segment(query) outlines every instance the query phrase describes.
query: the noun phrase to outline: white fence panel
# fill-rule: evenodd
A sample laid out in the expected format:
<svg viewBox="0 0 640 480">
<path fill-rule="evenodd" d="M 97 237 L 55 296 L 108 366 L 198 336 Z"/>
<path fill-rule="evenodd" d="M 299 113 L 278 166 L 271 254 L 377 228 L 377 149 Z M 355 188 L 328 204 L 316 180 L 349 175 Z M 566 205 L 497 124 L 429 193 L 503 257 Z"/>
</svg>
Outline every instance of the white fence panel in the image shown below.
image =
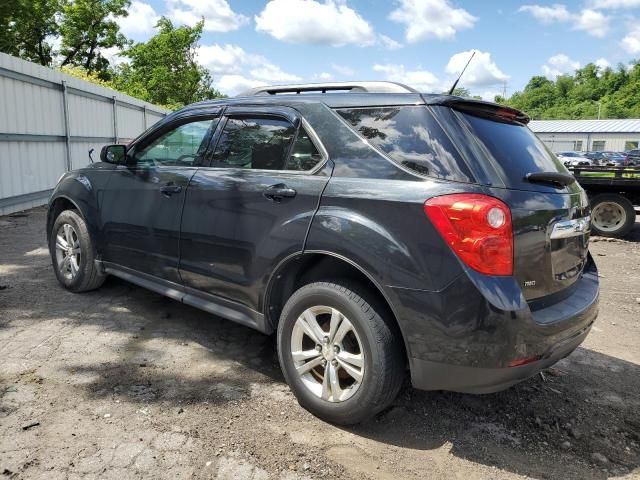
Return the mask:
<svg viewBox="0 0 640 480">
<path fill-rule="evenodd" d="M 67 170 L 85 166 L 89 163 L 88 150 L 94 149 L 93 159 L 97 161 L 102 145 L 113 143 L 117 139 L 121 142 L 130 141 L 170 112 L 159 107 L 42 66 L 0 53 L 0 215 L 6 214 L 46 203 L 59 176 Z M 65 100 L 67 108 L 68 124 L 65 120 Z"/>
</svg>

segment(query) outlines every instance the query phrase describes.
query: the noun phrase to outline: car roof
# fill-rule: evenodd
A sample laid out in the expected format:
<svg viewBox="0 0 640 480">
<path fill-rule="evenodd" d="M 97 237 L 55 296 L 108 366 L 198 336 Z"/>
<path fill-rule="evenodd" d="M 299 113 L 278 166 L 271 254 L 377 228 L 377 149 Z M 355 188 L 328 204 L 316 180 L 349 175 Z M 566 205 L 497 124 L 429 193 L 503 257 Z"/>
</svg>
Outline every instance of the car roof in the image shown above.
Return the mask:
<svg viewBox="0 0 640 480">
<path fill-rule="evenodd" d="M 181 112 L 186 110 L 220 106 L 265 105 L 292 106 L 302 103 L 322 103 L 331 108 L 388 106 L 407 105 L 445 105 L 462 102 L 508 109 L 512 108 L 490 102 L 464 97 L 442 94 L 400 93 L 331 93 L 313 93 L 291 94 L 261 95 L 243 96 L 203 101 L 189 105 L 180 110 Z"/>
</svg>

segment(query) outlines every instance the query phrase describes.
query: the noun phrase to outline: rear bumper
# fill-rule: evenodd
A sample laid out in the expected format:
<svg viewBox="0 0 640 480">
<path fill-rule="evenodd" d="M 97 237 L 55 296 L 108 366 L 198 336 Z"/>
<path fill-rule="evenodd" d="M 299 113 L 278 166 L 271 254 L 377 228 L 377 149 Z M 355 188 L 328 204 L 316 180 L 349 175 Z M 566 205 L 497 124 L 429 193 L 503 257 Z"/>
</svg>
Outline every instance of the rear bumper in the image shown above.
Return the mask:
<svg viewBox="0 0 640 480">
<path fill-rule="evenodd" d="M 538 373 L 542 370 L 551 366 L 574 351 L 581 344 L 588 334 L 591 328 L 591 324 L 585 328 L 554 347 L 539 360 L 522 366 L 497 368 L 486 368 L 444 364 L 417 359 L 413 359 L 411 373 L 413 386 L 418 389 L 429 390 L 445 390 L 465 393 L 482 394 L 491 393 L 503 390 Z"/>
<path fill-rule="evenodd" d="M 481 276 L 472 273 L 462 276 L 446 289 L 439 292 L 430 292 L 397 289 L 395 293 L 400 306 L 396 310 L 405 338 L 409 355 L 412 382 L 415 388 L 427 390 L 447 390 L 471 393 L 489 393 L 502 390 L 537 373 L 567 356 L 585 340 L 598 314 L 599 281 L 595 265 L 591 258 L 581 278 L 563 299 L 550 305 L 530 307 L 521 295 L 519 287 L 513 279 Z M 511 362 L 534 357 L 538 360 L 510 368 Z"/>
</svg>

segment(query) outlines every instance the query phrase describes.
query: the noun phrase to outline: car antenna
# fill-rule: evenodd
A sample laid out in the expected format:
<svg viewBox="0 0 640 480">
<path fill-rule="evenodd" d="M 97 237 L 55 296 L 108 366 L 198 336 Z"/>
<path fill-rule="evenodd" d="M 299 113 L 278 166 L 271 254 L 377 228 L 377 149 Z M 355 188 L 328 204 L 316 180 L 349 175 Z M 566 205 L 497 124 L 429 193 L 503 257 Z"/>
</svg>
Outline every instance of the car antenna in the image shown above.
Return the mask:
<svg viewBox="0 0 640 480">
<path fill-rule="evenodd" d="M 475 55 L 477 50 L 473 50 L 473 51 L 470 57 L 465 66 L 462 70 L 459 76 L 455 81 L 451 88 L 448 92 L 448 95 L 452 95 L 460 79 L 466 70 L 471 61 Z"/>
</svg>

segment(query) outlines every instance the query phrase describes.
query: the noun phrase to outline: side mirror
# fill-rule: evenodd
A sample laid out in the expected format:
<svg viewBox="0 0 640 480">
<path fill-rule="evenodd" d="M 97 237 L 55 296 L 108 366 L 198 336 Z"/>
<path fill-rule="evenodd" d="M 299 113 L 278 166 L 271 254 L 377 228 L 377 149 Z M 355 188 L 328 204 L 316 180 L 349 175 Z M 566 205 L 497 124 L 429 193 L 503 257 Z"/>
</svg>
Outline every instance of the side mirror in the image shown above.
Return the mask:
<svg viewBox="0 0 640 480">
<path fill-rule="evenodd" d="M 114 164 L 126 164 L 126 147 L 123 145 L 107 145 L 101 148 L 100 159 L 102 162 Z"/>
</svg>

